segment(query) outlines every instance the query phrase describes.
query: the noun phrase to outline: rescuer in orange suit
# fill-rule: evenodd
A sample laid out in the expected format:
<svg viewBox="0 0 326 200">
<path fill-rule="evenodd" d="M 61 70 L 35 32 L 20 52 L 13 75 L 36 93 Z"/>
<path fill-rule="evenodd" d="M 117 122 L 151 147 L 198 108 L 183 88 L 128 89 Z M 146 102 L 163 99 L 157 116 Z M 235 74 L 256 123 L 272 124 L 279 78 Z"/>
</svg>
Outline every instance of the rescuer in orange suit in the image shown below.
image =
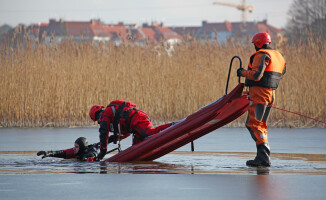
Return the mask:
<svg viewBox="0 0 326 200">
<path fill-rule="evenodd" d="M 105 155 L 107 151 L 107 145 L 112 142 L 115 143 L 127 137 L 131 134 L 133 134 L 133 145 L 138 143 L 144 140 L 148 137 L 157 133 L 169 127 L 174 124 L 174 122 L 156 127 L 154 127 L 150 120 L 149 116 L 143 111 L 137 108 L 134 103 L 121 100 L 115 100 L 110 103 L 106 108 L 101 105 L 96 105 L 92 106 L 89 113 L 90 117 L 94 122 L 97 121 L 100 126 L 99 130 L 100 146 L 100 153 L 97 158 L 102 159 Z M 115 133 L 109 137 L 109 132 Z"/>
<path fill-rule="evenodd" d="M 275 101 L 275 91 L 278 87 L 279 83 L 286 71 L 286 63 L 283 57 L 278 51 L 271 49 L 270 45 L 271 41 L 271 36 L 267 33 L 263 32 L 257 34 L 252 38 L 252 42 L 255 46 L 256 52 L 251 55 L 247 71 L 241 68 L 237 70 L 237 76 L 241 76 L 246 78 L 245 85 L 249 87 L 249 97 L 250 101 L 246 126 L 255 142 L 256 142 L 257 154 L 254 160 L 248 160 L 246 163 L 247 166 L 271 166 L 270 157 L 270 149 L 267 134 L 267 120 L 270 113 L 270 109 L 269 105 L 273 105 Z"/>
</svg>

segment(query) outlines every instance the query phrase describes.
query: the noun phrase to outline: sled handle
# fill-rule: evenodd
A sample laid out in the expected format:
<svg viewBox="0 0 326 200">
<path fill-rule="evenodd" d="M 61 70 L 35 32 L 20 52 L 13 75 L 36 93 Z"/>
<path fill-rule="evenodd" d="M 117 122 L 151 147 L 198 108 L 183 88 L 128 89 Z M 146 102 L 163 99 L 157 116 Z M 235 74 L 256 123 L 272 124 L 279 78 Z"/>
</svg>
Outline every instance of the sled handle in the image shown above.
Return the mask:
<svg viewBox="0 0 326 200">
<path fill-rule="evenodd" d="M 226 86 L 225 95 L 227 95 L 227 93 L 229 82 L 230 75 L 233 61 L 235 58 L 239 59 L 240 64 L 239 67 L 240 68 L 242 68 L 242 62 L 239 56 L 235 56 L 233 57 L 232 58 L 230 64 L 228 76 Z M 240 83 L 240 78 L 239 76 L 238 82 Z"/>
</svg>

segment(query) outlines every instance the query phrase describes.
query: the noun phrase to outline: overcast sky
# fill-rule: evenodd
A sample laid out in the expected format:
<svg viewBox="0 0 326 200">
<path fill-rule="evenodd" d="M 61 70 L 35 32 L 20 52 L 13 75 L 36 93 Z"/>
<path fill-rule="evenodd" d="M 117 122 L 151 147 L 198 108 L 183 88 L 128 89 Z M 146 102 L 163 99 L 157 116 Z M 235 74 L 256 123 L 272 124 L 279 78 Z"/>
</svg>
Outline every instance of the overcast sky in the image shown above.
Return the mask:
<svg viewBox="0 0 326 200">
<path fill-rule="evenodd" d="M 50 18 L 59 19 L 63 19 L 67 21 L 88 21 L 91 19 L 100 19 L 105 23 L 116 23 L 121 21 L 127 24 L 141 24 L 145 22 L 162 22 L 167 26 L 178 26 L 182 25 L 191 26 L 200 26 L 203 20 L 210 22 L 225 22 L 223 21 L 237 22 L 241 21 L 241 16 L 242 12 L 233 7 L 213 5 L 214 0 L 0 0 L 0 25 L 7 24 L 13 26 L 20 24 L 26 24 L 48 22 Z M 247 13 L 247 21 L 260 21 L 267 19 L 268 23 L 278 28 L 283 28 L 286 24 L 288 17 L 288 10 L 293 0 L 247 0 L 245 4 L 254 6 L 254 11 L 251 13 Z M 242 0 L 215 0 L 217 1 L 238 4 L 242 3 Z"/>
</svg>

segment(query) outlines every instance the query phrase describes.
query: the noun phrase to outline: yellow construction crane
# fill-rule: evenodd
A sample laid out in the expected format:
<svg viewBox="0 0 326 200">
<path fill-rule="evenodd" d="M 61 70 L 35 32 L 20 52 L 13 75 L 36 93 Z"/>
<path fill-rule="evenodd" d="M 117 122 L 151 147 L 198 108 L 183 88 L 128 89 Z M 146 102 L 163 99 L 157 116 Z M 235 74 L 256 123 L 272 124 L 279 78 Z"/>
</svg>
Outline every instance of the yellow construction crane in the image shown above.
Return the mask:
<svg viewBox="0 0 326 200">
<path fill-rule="evenodd" d="M 242 0 L 242 4 L 236 4 L 225 2 L 213 2 L 214 5 L 223 5 L 227 6 L 234 7 L 242 11 L 242 22 L 245 23 L 246 23 L 247 19 L 246 15 L 246 11 L 252 12 L 254 10 L 253 6 L 249 5 L 250 6 L 247 6 L 245 0 Z"/>
</svg>

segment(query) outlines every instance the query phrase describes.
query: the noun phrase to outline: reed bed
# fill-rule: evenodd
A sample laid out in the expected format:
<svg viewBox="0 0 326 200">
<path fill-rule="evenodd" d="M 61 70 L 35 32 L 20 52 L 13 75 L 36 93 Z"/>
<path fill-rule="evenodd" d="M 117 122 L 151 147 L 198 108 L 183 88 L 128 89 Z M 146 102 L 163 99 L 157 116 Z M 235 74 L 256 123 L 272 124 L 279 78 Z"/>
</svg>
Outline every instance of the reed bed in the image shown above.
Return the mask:
<svg viewBox="0 0 326 200">
<path fill-rule="evenodd" d="M 159 124 L 173 121 L 183 118 L 209 103 L 224 95 L 230 59 L 235 55 L 240 56 L 246 68 L 249 57 L 254 51 L 254 47 L 239 44 L 225 45 L 210 43 L 194 42 L 176 46 L 172 52 L 168 53 L 163 45 L 154 47 L 150 45 L 142 47 L 138 46 L 124 45 L 117 47 L 109 44 L 77 43 L 73 41 L 67 41 L 57 44 L 47 44 L 29 40 L 13 48 L 6 44 L 1 45 L 0 72 L 0 127 L 44 127 L 49 126 L 58 127 L 89 126 L 93 124 L 88 115 L 89 108 L 95 104 L 107 105 L 112 100 L 121 99 L 132 101 L 141 109 L 148 113 L 155 124 Z M 326 121 L 326 66 L 326 43 L 319 44 L 309 43 L 304 45 L 295 46 L 286 44 L 276 47 L 287 59 L 287 72 L 278 89 L 275 106 L 293 111 Z M 325 127 L 325 125 L 309 119 L 277 110 L 273 110 L 269 119 L 269 127 Z M 229 91 L 237 84 L 236 69 L 240 64 L 234 60 Z M 246 115 L 227 126 L 244 126 Z"/>
</svg>

